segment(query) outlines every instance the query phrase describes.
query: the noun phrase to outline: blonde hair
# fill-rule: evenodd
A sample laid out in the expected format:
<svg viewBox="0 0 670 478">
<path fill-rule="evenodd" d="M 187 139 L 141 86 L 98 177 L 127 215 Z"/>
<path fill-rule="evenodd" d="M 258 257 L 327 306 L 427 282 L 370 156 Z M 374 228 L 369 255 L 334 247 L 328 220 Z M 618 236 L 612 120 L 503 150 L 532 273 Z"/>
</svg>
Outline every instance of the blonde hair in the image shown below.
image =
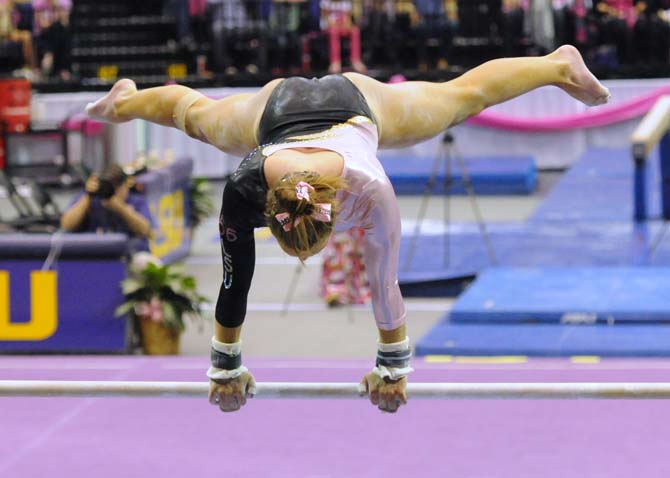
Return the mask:
<svg viewBox="0 0 670 478">
<path fill-rule="evenodd" d="M 270 230 L 280 244 L 287 250 L 294 251 L 297 256 L 312 255 L 323 247 L 327 242 L 332 232 L 337 212 L 337 202 L 335 198 L 337 190 L 345 188 L 347 184 L 346 180 L 339 176 L 323 176 L 311 171 L 289 173 L 283 176 L 276 186 L 268 190 L 265 214 Z M 331 220 L 327 222 L 317 220 L 311 216 L 318 208 L 317 204 L 331 204 Z M 298 199 L 296 189 L 300 181 L 308 183 L 314 190 L 309 190 L 309 199 Z M 284 223 L 277 220 L 276 215 L 282 213 L 288 213 L 287 224 L 291 224 L 290 230 L 284 230 Z"/>
</svg>

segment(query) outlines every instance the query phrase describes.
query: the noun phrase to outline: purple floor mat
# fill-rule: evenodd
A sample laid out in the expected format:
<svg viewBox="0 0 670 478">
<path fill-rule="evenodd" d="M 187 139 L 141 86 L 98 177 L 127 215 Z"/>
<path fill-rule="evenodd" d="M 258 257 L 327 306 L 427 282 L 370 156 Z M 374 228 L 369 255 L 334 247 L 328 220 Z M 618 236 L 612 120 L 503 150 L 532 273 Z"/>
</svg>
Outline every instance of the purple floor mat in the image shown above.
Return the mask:
<svg viewBox="0 0 670 478">
<path fill-rule="evenodd" d="M 665 457 L 670 446 L 669 401 L 421 401 L 411 403 L 395 415 L 383 414 L 364 401 L 289 401 L 255 400 L 238 413 L 222 414 L 204 400 L 97 398 L 0 398 L 0 478 L 56 478 L 243 477 L 378 477 L 531 478 L 602 477 L 613 478 L 637 476 L 646 478 L 670 476 L 670 462 Z M 413 381 L 477 381 L 500 382 L 549 381 L 667 381 L 670 374 L 670 360 L 605 360 L 598 364 L 573 364 L 569 360 L 539 359 L 520 364 L 497 365 L 429 364 L 416 360 Z M 0 356 L 0 379 L 127 380 L 203 380 L 208 358 L 82 357 L 16 357 Z M 259 381 L 357 381 L 369 367 L 368 362 L 350 361 L 333 362 L 248 360 L 248 364 Z"/>
</svg>

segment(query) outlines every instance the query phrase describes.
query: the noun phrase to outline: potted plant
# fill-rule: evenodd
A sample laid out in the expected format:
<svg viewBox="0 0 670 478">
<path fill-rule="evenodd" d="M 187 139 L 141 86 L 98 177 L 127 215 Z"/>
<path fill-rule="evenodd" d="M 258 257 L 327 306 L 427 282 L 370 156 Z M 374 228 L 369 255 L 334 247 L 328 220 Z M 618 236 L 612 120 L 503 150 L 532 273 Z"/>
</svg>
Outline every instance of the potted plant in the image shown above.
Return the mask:
<svg viewBox="0 0 670 478">
<path fill-rule="evenodd" d="M 120 283 L 126 301 L 116 309 L 116 316 L 128 315 L 138 325 L 142 347 L 145 353 L 151 355 L 167 355 L 178 354 L 180 334 L 184 331 L 186 319 L 201 319 L 201 307 L 206 298 L 197 293 L 195 278 L 185 273 L 180 265 L 163 265 L 157 261 L 146 261 L 138 266 L 138 261 L 134 260 L 130 268 L 128 277 Z"/>
<path fill-rule="evenodd" d="M 189 216 L 191 228 L 194 229 L 201 224 L 203 220 L 212 215 L 215 211 L 215 205 L 212 196 L 213 192 L 210 184 L 208 180 L 204 178 L 192 178 L 190 183 L 189 198 Z"/>
</svg>

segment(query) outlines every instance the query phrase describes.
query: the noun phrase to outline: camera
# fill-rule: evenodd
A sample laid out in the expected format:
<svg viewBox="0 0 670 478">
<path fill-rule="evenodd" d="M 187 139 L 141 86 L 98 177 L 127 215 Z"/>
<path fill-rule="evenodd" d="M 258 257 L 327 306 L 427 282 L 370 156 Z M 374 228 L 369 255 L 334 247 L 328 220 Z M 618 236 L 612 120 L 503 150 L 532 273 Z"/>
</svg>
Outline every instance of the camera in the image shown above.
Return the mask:
<svg viewBox="0 0 670 478">
<path fill-rule="evenodd" d="M 102 199 L 107 199 L 111 198 L 114 194 L 116 190 L 116 185 L 111 180 L 103 178 L 99 178 L 99 186 L 97 190 L 94 195 Z"/>
</svg>

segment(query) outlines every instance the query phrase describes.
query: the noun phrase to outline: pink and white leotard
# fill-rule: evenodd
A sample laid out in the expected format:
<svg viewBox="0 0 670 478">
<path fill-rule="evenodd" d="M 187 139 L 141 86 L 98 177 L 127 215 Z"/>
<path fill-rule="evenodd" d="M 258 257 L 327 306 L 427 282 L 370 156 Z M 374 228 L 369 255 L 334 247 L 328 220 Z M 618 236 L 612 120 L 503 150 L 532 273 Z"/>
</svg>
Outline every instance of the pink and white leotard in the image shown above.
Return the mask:
<svg viewBox="0 0 670 478">
<path fill-rule="evenodd" d="M 400 214 L 393 188 L 381 164 L 376 156 L 378 145 L 378 133 L 375 125 L 368 117 L 356 116 L 323 132 L 291 138 L 288 142 L 266 146 L 261 152 L 265 156 L 284 149 L 312 147 L 334 151 L 344 158 L 343 177 L 348 181 L 348 188 L 337 193 L 339 209 L 335 224 L 335 231 L 339 232 L 355 227 L 362 227 L 365 231 L 365 261 L 371 289 L 374 316 L 379 329 L 394 330 L 405 323 L 406 313 L 399 287 L 397 275 L 401 228 Z"/>
</svg>

